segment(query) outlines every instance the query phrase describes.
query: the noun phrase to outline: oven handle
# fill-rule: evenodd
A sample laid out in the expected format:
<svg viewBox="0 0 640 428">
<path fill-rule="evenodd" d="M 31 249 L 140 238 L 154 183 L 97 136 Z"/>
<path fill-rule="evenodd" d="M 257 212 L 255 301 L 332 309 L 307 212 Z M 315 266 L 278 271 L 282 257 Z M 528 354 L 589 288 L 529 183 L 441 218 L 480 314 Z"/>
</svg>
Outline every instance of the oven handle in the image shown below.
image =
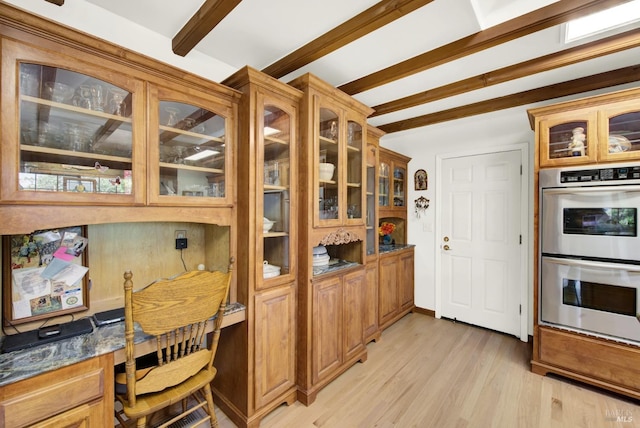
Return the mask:
<svg viewBox="0 0 640 428">
<path fill-rule="evenodd" d="M 586 194 L 589 196 L 610 196 L 613 194 L 636 192 L 640 191 L 640 185 L 625 185 L 623 186 L 595 186 L 575 187 L 553 188 L 543 188 L 542 190 L 545 195 L 554 194 Z"/>
<path fill-rule="evenodd" d="M 559 258 L 543 256 L 541 261 L 546 261 L 557 264 L 594 268 L 599 269 L 603 269 L 622 270 L 630 272 L 640 272 L 640 266 L 638 265 L 615 263 L 599 262 L 579 259 L 565 258 Z"/>
</svg>

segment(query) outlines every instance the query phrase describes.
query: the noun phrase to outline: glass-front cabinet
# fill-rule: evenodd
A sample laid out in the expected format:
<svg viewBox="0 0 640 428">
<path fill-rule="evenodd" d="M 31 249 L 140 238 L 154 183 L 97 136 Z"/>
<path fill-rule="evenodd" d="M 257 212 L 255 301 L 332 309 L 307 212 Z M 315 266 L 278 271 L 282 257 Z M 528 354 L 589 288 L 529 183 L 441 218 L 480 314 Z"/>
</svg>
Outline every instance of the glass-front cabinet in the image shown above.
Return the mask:
<svg viewBox="0 0 640 428">
<path fill-rule="evenodd" d="M 407 186 L 406 174 L 409 158 L 398 153 L 383 148 L 379 148 L 379 155 L 378 191 L 379 191 L 378 201 L 380 209 L 388 211 L 406 211 L 407 201 L 406 202 Z"/>
<path fill-rule="evenodd" d="M 634 100 L 624 101 L 603 109 L 599 113 L 598 120 L 599 132 L 598 136 L 599 140 L 608 143 L 599 145 L 599 159 L 615 161 L 620 161 L 640 158 L 640 101 L 637 96 Z"/>
<path fill-rule="evenodd" d="M 553 167 L 634 160 L 640 160 L 640 90 L 632 89 L 528 110 L 530 121 L 536 133 L 540 167 Z"/>
<path fill-rule="evenodd" d="M 144 103 L 143 82 L 107 72 L 103 68 L 73 60 L 67 57 L 52 57 L 49 53 L 35 49 L 25 50 L 12 41 L 4 41 L 2 59 L 2 79 L 4 91 L 16 91 L 3 99 L 16 102 L 5 102 L 2 110 L 3 134 L 2 155 L 2 200 L 59 203 L 88 202 L 96 204 L 144 203 L 145 158 L 143 133 Z"/>
<path fill-rule="evenodd" d="M 316 190 L 318 205 L 318 216 L 315 224 L 325 226 L 347 224 L 361 225 L 363 221 L 364 205 L 364 184 L 365 172 L 364 168 L 363 129 L 362 123 L 356 120 L 348 120 L 344 111 L 336 107 L 319 107 L 319 125 L 316 157 L 317 161 Z"/>
<path fill-rule="evenodd" d="M 262 143 L 262 168 L 263 183 L 262 188 L 263 200 L 261 218 L 262 216 L 263 258 L 263 279 L 267 280 L 276 277 L 289 274 L 291 265 L 291 252 L 296 250 L 290 241 L 291 221 L 291 185 L 292 181 L 290 163 L 292 146 L 291 141 L 293 126 L 291 114 L 278 106 L 265 103 L 262 114 L 263 123 L 256 131 Z"/>
<path fill-rule="evenodd" d="M 231 203 L 231 189 L 225 179 L 225 172 L 231 170 L 231 140 L 229 133 L 231 128 L 228 123 L 231 113 L 229 108 L 219 104 L 213 98 L 181 92 L 172 89 L 151 85 L 150 89 L 149 140 L 150 168 L 149 198 L 151 204 L 169 204 L 192 205 Z"/>
<path fill-rule="evenodd" d="M 367 256 L 374 255 L 377 253 L 377 243 L 378 241 L 376 207 L 377 203 L 376 198 L 376 180 L 377 146 L 372 145 L 368 145 L 367 149 L 366 172 L 366 212 L 365 216 L 366 236 L 366 252 Z"/>
</svg>

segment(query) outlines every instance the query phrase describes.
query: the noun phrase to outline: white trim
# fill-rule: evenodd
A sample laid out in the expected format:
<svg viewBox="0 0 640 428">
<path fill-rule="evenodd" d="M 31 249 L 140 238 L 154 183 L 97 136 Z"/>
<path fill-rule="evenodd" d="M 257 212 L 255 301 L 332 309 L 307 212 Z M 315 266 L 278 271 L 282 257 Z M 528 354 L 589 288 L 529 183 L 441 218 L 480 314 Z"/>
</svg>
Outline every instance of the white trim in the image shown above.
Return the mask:
<svg viewBox="0 0 640 428">
<path fill-rule="evenodd" d="M 442 236 L 441 222 L 442 214 L 441 202 L 442 198 L 441 178 L 443 160 L 477 155 L 498 153 L 510 151 L 519 151 L 522 170 L 521 181 L 521 210 L 520 227 L 522 238 L 520 257 L 520 282 L 521 286 L 520 295 L 520 302 L 522 310 L 520 318 L 520 341 L 528 342 L 528 327 L 530 303 L 529 291 L 532 287 L 532 276 L 529 270 L 530 238 L 528 219 L 530 210 L 529 202 L 529 146 L 526 142 L 517 144 L 482 148 L 452 153 L 448 153 L 436 155 L 436 171 L 435 178 L 436 182 L 435 195 L 436 204 L 435 221 L 436 237 Z M 437 237 L 434 241 L 435 263 L 434 267 L 435 273 L 435 318 L 441 318 L 441 260 L 440 241 Z"/>
</svg>

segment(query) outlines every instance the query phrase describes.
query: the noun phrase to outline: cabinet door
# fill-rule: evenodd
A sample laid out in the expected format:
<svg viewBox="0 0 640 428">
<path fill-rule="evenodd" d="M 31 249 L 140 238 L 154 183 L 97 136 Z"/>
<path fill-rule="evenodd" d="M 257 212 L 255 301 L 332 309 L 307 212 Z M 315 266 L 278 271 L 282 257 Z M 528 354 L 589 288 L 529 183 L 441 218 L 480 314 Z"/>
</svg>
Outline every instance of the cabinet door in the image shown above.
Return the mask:
<svg viewBox="0 0 640 428">
<path fill-rule="evenodd" d="M 170 89 L 150 84 L 149 139 L 150 176 L 149 185 L 149 203 L 167 205 L 230 205 L 233 201 L 233 183 L 228 172 L 232 171 L 232 158 L 234 139 L 231 122 L 232 110 L 230 106 L 219 103 L 215 98 L 178 88 Z"/>
<path fill-rule="evenodd" d="M 617 103 L 608 108 L 602 109 L 599 113 L 598 121 L 599 127 L 599 160 L 608 161 L 616 161 L 635 160 L 640 159 L 640 103 L 637 99 Z"/>
<path fill-rule="evenodd" d="M 365 273 L 363 269 L 359 271 L 350 273 L 344 276 L 343 284 L 344 306 L 344 357 L 345 361 L 364 350 L 364 319 L 366 291 Z"/>
<path fill-rule="evenodd" d="M 257 189 L 262 189 L 261 198 L 257 205 L 257 216 L 258 254 L 262 253 L 262 257 L 257 257 L 257 271 L 260 275 L 264 269 L 272 269 L 263 273 L 264 281 L 258 281 L 258 289 L 278 284 L 285 280 L 291 280 L 295 269 L 295 242 L 292 238 L 296 231 L 295 218 L 295 200 L 290 197 L 295 194 L 297 183 L 292 178 L 296 176 L 296 148 L 292 141 L 296 141 L 295 112 L 291 105 L 283 104 L 259 94 L 257 98 L 257 116 L 262 122 L 255 131 L 257 136 L 258 145 L 261 149 L 257 155 Z M 281 268 L 278 276 L 277 268 Z M 269 265 L 262 265 L 263 261 Z"/>
<path fill-rule="evenodd" d="M 552 167 L 568 165 L 576 165 L 596 162 L 597 155 L 596 111 L 591 109 L 583 109 L 570 112 L 565 112 L 541 118 L 538 124 L 537 134 L 539 139 L 540 161 L 540 167 Z"/>
<path fill-rule="evenodd" d="M 256 294 L 255 302 L 255 405 L 257 409 L 269 403 L 285 391 L 295 385 L 295 287 L 292 285 Z"/>
<path fill-rule="evenodd" d="M 398 255 L 390 255 L 388 256 L 380 257 L 379 264 L 379 309 L 378 307 L 379 326 L 382 327 L 396 315 L 399 309 L 399 299 L 400 299 L 397 281 L 399 273 Z"/>
<path fill-rule="evenodd" d="M 366 232 L 366 255 L 372 255 L 377 253 L 377 244 L 378 240 L 376 210 L 376 200 L 375 191 L 377 183 L 376 182 L 377 148 L 374 146 L 368 146 L 367 151 L 366 180 L 366 214 L 365 218 Z"/>
<path fill-rule="evenodd" d="M 143 203 L 145 199 L 146 155 L 144 140 L 144 94 L 142 81 L 126 77 L 117 66 L 101 59 L 99 66 L 88 54 L 79 52 L 76 58 L 59 55 L 4 39 L 2 43 L 2 82 L 3 86 L 2 131 L 2 175 L 1 198 L 5 201 L 20 201 L 68 204 L 73 203 L 88 203 L 92 205 L 125 204 Z"/>
<path fill-rule="evenodd" d="M 362 124 L 354 119 L 348 119 L 347 124 L 346 153 L 345 157 L 346 161 L 346 177 L 344 191 L 346 198 L 343 208 L 344 209 L 343 216 L 346 220 L 346 224 L 363 224 L 363 210 L 365 199 L 365 183 L 366 179 L 365 164 L 365 135 Z"/>
<path fill-rule="evenodd" d="M 399 272 L 400 276 L 399 281 L 400 303 L 403 310 L 413 306 L 414 302 L 414 251 L 408 251 L 401 254 L 399 258 L 400 270 Z"/>
<path fill-rule="evenodd" d="M 388 162 L 381 161 L 379 167 L 379 173 L 378 177 L 379 185 L 378 198 L 379 200 L 378 205 L 381 207 L 390 207 L 390 188 L 391 184 L 390 179 L 390 173 L 391 167 Z"/>
<path fill-rule="evenodd" d="M 318 137 L 316 141 L 314 158 L 315 178 L 314 201 L 318 201 L 318 209 L 314 211 L 314 224 L 323 226 L 340 225 L 343 217 L 340 205 L 345 203 L 340 191 L 340 186 L 343 181 L 344 162 L 340 143 L 341 139 L 340 127 L 342 122 L 341 112 L 337 107 L 331 106 L 317 105 L 318 118 Z M 316 104 L 319 104 L 319 99 L 315 98 Z"/>
<path fill-rule="evenodd" d="M 406 194 L 406 170 L 404 166 L 398 164 L 394 164 L 393 167 L 393 178 L 392 176 L 393 183 L 392 187 L 393 191 L 393 207 L 406 207 L 406 202 L 405 198 Z"/>
<path fill-rule="evenodd" d="M 328 376 L 342 364 L 342 339 L 343 329 L 342 304 L 343 300 L 342 287 L 342 279 L 338 275 L 319 281 L 313 279 L 313 299 L 312 322 L 312 345 L 313 349 L 312 374 L 312 382 L 316 383 Z"/>
<path fill-rule="evenodd" d="M 367 263 L 365 274 L 365 304 L 363 313 L 364 317 L 364 326 L 365 342 L 369 338 L 375 336 L 378 330 L 378 270 L 377 263 L 373 262 L 374 263 Z"/>
</svg>

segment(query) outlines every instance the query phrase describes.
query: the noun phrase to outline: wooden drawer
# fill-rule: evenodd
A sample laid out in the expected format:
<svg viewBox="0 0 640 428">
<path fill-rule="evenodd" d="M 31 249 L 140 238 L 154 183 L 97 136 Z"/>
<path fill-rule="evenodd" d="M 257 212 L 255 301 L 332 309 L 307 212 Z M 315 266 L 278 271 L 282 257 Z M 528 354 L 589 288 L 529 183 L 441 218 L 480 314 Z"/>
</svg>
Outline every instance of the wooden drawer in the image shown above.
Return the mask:
<svg viewBox="0 0 640 428">
<path fill-rule="evenodd" d="M 83 408 L 86 403 L 102 400 L 105 393 L 105 382 L 113 382 L 108 379 L 109 366 L 101 366 L 101 358 L 95 358 L 69 366 L 6 386 L 0 389 L 0 426 L 17 428 L 31 425 L 75 408 Z M 112 358 L 107 358 L 107 363 L 112 362 Z"/>
<path fill-rule="evenodd" d="M 540 358 L 542 362 L 576 373 L 606 382 L 623 386 L 636 391 L 640 390 L 640 348 L 630 346 L 610 341 L 563 331 L 541 327 L 539 332 L 540 342 Z"/>
</svg>

